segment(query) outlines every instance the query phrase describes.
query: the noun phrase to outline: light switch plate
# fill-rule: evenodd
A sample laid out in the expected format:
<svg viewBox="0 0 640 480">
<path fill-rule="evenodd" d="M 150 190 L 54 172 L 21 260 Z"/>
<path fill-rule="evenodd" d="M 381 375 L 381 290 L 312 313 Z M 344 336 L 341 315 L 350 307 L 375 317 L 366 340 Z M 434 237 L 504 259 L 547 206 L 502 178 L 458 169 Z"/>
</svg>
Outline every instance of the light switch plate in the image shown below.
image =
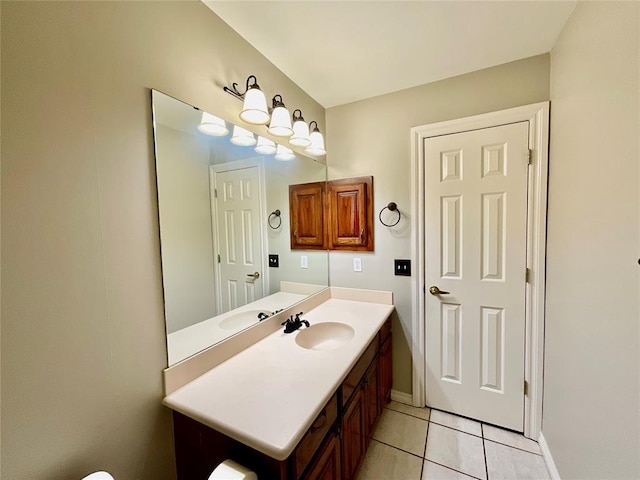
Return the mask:
<svg viewBox="0 0 640 480">
<path fill-rule="evenodd" d="M 411 276 L 411 260 L 405 259 L 394 259 L 394 272 L 396 276 Z"/>
<path fill-rule="evenodd" d="M 362 267 L 361 258 L 357 257 L 355 258 L 353 258 L 353 268 L 354 272 L 360 272 L 362 271 Z"/>
<path fill-rule="evenodd" d="M 279 268 L 279 256 L 276 254 L 269 254 L 268 257 L 269 267 L 275 268 Z"/>
<path fill-rule="evenodd" d="M 302 255 L 300 258 L 301 262 L 300 264 L 301 268 L 306 269 L 308 268 L 308 258 L 306 255 Z"/>
</svg>

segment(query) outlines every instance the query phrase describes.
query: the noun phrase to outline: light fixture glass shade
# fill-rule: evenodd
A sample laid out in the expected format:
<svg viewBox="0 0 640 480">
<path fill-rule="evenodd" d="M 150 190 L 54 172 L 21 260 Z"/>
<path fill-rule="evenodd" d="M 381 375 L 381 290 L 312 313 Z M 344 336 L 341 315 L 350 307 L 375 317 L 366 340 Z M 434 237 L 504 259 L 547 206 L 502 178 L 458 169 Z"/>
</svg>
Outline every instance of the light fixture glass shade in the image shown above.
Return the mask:
<svg viewBox="0 0 640 480">
<path fill-rule="evenodd" d="M 298 119 L 293 124 L 293 135 L 290 137 L 289 142 L 292 145 L 304 147 L 310 146 L 311 142 L 309 136 L 309 128 L 307 124 L 303 119 Z"/>
<path fill-rule="evenodd" d="M 271 155 L 276 153 L 276 146 L 274 142 L 268 139 L 261 136 L 258 136 L 257 144 L 255 148 L 256 153 L 267 155 Z"/>
<path fill-rule="evenodd" d="M 229 132 L 226 123 L 223 119 L 203 111 L 200 123 L 197 128 L 201 133 L 212 136 L 226 136 Z"/>
<path fill-rule="evenodd" d="M 290 137 L 293 133 L 289 111 L 283 106 L 278 106 L 272 111 L 271 122 L 269 126 L 268 131 L 271 135 L 281 137 Z"/>
<path fill-rule="evenodd" d="M 310 138 L 311 144 L 305 150 L 306 153 L 317 156 L 326 154 L 323 135 L 316 129 L 310 134 Z"/>
<path fill-rule="evenodd" d="M 234 126 L 232 138 L 230 140 L 232 144 L 240 146 L 252 146 L 256 144 L 256 140 L 253 133 L 239 126 Z"/>
<path fill-rule="evenodd" d="M 243 109 L 239 115 L 242 120 L 250 124 L 263 125 L 269 123 L 270 117 L 267 108 L 266 98 L 263 92 L 256 86 L 251 86 L 244 95 Z"/>
<path fill-rule="evenodd" d="M 282 161 L 289 161 L 295 159 L 295 156 L 291 149 L 288 148 L 283 145 L 278 144 L 277 147 L 277 151 L 275 155 L 275 159 Z"/>
</svg>

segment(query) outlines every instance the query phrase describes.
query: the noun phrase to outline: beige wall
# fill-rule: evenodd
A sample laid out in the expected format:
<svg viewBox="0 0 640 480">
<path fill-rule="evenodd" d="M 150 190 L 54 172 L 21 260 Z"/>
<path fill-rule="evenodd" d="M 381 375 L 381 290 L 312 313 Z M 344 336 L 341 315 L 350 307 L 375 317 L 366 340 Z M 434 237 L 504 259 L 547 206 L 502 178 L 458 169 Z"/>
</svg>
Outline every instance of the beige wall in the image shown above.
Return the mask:
<svg viewBox="0 0 640 480">
<path fill-rule="evenodd" d="M 579 2 L 551 53 L 551 125 L 548 233 L 545 378 L 543 431 L 562 479 L 605 479 L 640 478 L 639 326 L 640 322 L 639 297 L 639 158 L 639 77 L 640 57 L 639 44 L 640 4 L 636 2 Z"/>
<path fill-rule="evenodd" d="M 220 88 L 254 73 L 267 93 L 282 92 L 289 107 L 301 108 L 309 118 L 318 119 L 324 132 L 324 110 L 199 2 L 2 2 L 1 34 L 2 184 L 2 359 L 2 479 L 76 479 L 95 469 L 108 469 L 119 479 L 173 479 L 174 475 L 170 414 L 160 403 L 162 395 L 161 371 L 166 365 L 166 358 L 151 118 L 150 88 L 156 88 L 233 121 L 240 104 Z"/>
<path fill-rule="evenodd" d="M 412 364 L 410 355 L 412 310 L 410 277 L 393 276 L 393 262 L 395 258 L 411 258 L 411 239 L 414 234 L 411 230 L 409 214 L 412 200 L 410 193 L 410 128 L 417 126 L 549 100 L 549 55 L 542 55 L 476 72 L 327 110 L 329 179 L 365 175 L 374 175 L 375 253 L 330 253 L 330 285 L 392 290 L 396 307 L 393 329 L 394 390 L 411 393 Z M 378 221 L 378 211 L 392 201 L 396 202 L 404 217 L 400 224 L 392 228 L 383 227 Z M 362 259 L 362 273 L 353 272 L 352 260 L 355 256 Z M 411 268 L 416 274 L 415 258 Z"/>
</svg>

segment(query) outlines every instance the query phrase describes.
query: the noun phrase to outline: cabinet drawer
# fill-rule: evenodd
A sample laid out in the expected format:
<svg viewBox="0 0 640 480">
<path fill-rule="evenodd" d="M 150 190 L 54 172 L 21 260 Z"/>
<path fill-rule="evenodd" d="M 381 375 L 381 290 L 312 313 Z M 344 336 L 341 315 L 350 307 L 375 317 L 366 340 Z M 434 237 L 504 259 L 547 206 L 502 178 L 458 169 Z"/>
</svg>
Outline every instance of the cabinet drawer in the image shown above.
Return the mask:
<svg viewBox="0 0 640 480">
<path fill-rule="evenodd" d="M 379 347 L 378 334 L 369 345 L 359 360 L 342 383 L 342 405 L 345 406 L 347 404 L 349 399 L 360 382 L 368 367 L 374 359 Z"/>
<path fill-rule="evenodd" d="M 322 411 L 314 421 L 312 425 L 300 442 L 294 453 L 295 477 L 299 478 L 313 457 L 322 441 L 337 418 L 337 395 L 334 395 Z"/>
</svg>

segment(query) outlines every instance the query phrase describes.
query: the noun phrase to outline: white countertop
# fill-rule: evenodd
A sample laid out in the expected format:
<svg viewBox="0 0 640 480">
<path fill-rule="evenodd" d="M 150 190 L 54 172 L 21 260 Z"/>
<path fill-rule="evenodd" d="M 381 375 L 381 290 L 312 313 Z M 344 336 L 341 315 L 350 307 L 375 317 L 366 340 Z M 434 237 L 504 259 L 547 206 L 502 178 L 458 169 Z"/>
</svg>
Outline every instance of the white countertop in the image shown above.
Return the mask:
<svg viewBox="0 0 640 480">
<path fill-rule="evenodd" d="M 309 295 L 281 291 L 262 298 L 243 306 L 200 322 L 167 335 L 169 365 L 172 365 L 189 357 L 245 329 L 250 325 L 240 323 L 237 328 L 221 328 L 221 322 L 228 318 L 247 311 L 262 310 L 272 312 L 288 307 L 305 299 Z M 258 323 L 257 313 L 253 318 L 253 323 Z"/>
<path fill-rule="evenodd" d="M 296 344 L 295 337 L 301 330 L 287 335 L 280 329 L 164 398 L 165 405 L 231 437 L 277 460 L 283 460 L 288 457 L 321 410 L 337 389 L 394 308 L 393 305 L 332 298 L 301 316 L 313 325 L 323 322 L 341 322 L 352 326 L 355 332 L 354 337 L 346 344 L 334 350 L 325 351 L 304 349 Z"/>
</svg>

